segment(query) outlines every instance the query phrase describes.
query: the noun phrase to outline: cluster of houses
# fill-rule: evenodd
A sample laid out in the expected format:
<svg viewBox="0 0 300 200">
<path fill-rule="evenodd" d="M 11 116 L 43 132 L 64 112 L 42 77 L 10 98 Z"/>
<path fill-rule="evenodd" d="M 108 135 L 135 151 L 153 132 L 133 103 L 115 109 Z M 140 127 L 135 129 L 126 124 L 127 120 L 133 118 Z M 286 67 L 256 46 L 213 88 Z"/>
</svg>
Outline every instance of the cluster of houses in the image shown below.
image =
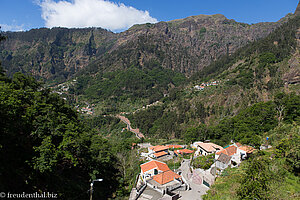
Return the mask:
<svg viewBox="0 0 300 200">
<path fill-rule="evenodd" d="M 141 171 L 137 180 L 135 195 L 136 195 L 134 199 L 138 199 L 141 194 L 147 197 L 147 191 L 151 190 L 151 194 L 150 196 L 154 194 L 153 191 L 158 193 L 161 197 L 156 199 L 176 199 L 180 198 L 179 194 L 184 192 L 189 190 L 191 182 L 195 184 L 207 186 L 207 190 L 212 185 L 219 174 L 228 167 L 236 167 L 256 149 L 252 147 L 238 143 L 233 143 L 225 147 L 220 146 L 211 142 L 207 141 L 205 142 L 194 142 L 191 146 L 194 150 L 187 149 L 185 145 L 160 145 L 152 146 L 148 143 L 138 144 L 137 146 L 148 149 L 148 153 L 141 153 L 141 156 L 147 157 L 148 162 L 140 165 Z M 205 156 L 213 154 L 215 155 L 214 162 L 208 170 L 200 169 L 194 169 L 190 166 L 192 172 L 189 176 L 181 174 L 181 169 L 174 171 L 170 170 L 167 164 L 163 162 L 161 158 L 168 156 L 174 157 L 180 154 L 188 154 L 193 155 L 193 159 L 194 159 L 200 156 Z"/>
<path fill-rule="evenodd" d="M 138 199 L 139 195 L 147 196 L 147 191 L 151 190 L 152 196 L 156 192 L 160 198 L 158 199 L 164 199 L 163 196 L 167 199 L 178 199 L 179 197 L 178 191 L 184 191 L 188 189 L 188 184 L 182 175 L 171 170 L 166 163 L 162 162 L 168 160 L 169 160 L 180 154 L 192 154 L 195 152 L 186 148 L 186 145 L 159 145 L 153 146 L 148 143 L 144 143 L 136 145 L 142 148 L 147 148 L 148 152 L 146 153 L 141 153 L 141 156 L 145 158 L 150 161 L 140 165 L 141 171 L 137 183 L 136 191 L 137 197 L 132 199 Z M 177 190 L 177 193 L 172 193 Z"/>
<path fill-rule="evenodd" d="M 77 111 L 83 114 L 92 115 L 94 114 L 94 110 L 92 106 L 94 105 L 94 103 L 91 107 L 90 105 L 85 106 L 80 108 L 79 105 L 78 105 L 74 107 L 78 110 Z"/>
<path fill-rule="evenodd" d="M 215 81 L 211 82 L 201 83 L 201 85 L 198 85 L 194 86 L 194 89 L 199 90 L 204 90 L 206 86 L 207 87 L 212 86 L 217 86 L 218 85 L 220 81 Z"/>
<path fill-rule="evenodd" d="M 49 88 L 51 88 L 53 93 L 56 93 L 61 96 L 66 96 L 68 91 L 69 91 L 70 87 L 70 86 L 75 84 L 77 80 L 75 79 L 73 80 L 71 81 L 73 82 L 68 82 L 62 83 L 58 85 L 51 87 Z M 67 98 L 65 97 L 62 98 L 65 100 L 67 100 Z"/>
<path fill-rule="evenodd" d="M 154 146 L 149 146 L 148 148 L 148 152 L 146 153 L 141 153 L 142 158 L 143 157 L 147 159 L 146 160 L 158 159 L 165 160 L 169 160 L 173 158 L 173 156 L 178 156 L 179 154 L 183 155 L 184 154 L 192 154 L 195 152 L 193 151 L 188 149 L 187 150 L 185 145 L 158 145 Z M 172 150 L 171 152 L 169 151 Z"/>
<path fill-rule="evenodd" d="M 225 147 L 224 148 L 216 144 L 209 142 L 196 142 L 191 146 L 196 149 L 195 156 L 201 156 L 199 155 L 206 156 L 215 153 L 215 163 L 211 166 L 216 168 L 216 171 L 220 171 L 220 172 L 227 168 L 228 166 L 232 167 L 236 167 L 237 166 L 245 159 L 250 155 L 248 154 L 252 154 L 255 149 L 251 146 L 243 145 L 239 143 L 234 143 Z"/>
</svg>

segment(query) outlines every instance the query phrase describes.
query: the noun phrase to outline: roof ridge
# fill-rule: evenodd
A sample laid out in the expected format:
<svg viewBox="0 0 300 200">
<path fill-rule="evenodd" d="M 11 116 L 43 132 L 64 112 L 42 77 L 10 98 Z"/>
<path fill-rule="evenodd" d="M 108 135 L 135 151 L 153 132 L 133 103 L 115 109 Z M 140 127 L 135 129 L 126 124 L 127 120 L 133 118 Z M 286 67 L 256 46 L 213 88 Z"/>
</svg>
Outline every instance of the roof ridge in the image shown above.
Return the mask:
<svg viewBox="0 0 300 200">
<path fill-rule="evenodd" d="M 140 165 L 141 166 L 145 164 L 149 163 L 153 161 L 154 162 L 159 162 L 163 164 L 167 164 L 161 161 L 155 160 L 154 159 L 152 160 L 147 162 Z"/>
</svg>

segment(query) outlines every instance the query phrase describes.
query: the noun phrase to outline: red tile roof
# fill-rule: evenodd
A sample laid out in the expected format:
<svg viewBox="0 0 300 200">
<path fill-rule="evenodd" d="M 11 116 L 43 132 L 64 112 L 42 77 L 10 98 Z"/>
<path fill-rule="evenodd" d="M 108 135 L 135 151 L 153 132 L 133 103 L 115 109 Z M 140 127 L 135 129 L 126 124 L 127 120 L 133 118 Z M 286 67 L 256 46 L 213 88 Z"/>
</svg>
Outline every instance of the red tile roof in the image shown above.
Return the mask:
<svg viewBox="0 0 300 200">
<path fill-rule="evenodd" d="M 206 151 L 209 152 L 213 152 L 217 150 L 221 150 L 224 149 L 220 146 L 216 144 L 212 143 L 197 142 L 196 144 Z"/>
<path fill-rule="evenodd" d="M 181 176 L 170 170 L 166 171 L 157 175 L 156 175 L 152 177 L 153 179 L 154 180 L 160 184 L 163 185 L 174 180 L 175 179 L 181 178 Z"/>
<path fill-rule="evenodd" d="M 245 145 L 240 147 L 239 148 L 239 149 L 245 151 L 247 153 L 252 153 L 255 149 L 254 148 L 250 146 Z"/>
<path fill-rule="evenodd" d="M 227 148 L 220 151 L 215 154 L 220 155 L 222 153 L 226 155 L 230 156 L 234 155 L 237 151 L 237 147 L 233 145 L 228 147 Z"/>
<path fill-rule="evenodd" d="M 175 149 L 180 149 L 184 148 L 180 145 L 168 145 L 169 150 L 170 149 L 174 148 Z"/>
<path fill-rule="evenodd" d="M 154 153 L 154 155 L 157 159 L 158 158 L 162 156 L 164 156 L 168 154 L 169 153 L 164 152 L 166 151 L 160 151 L 162 152 Z"/>
<path fill-rule="evenodd" d="M 149 147 L 150 149 L 156 152 L 167 150 L 169 149 L 168 146 L 164 146 L 159 145 L 155 146 Z"/>
<path fill-rule="evenodd" d="M 183 149 L 181 150 L 177 150 L 178 153 L 183 154 L 189 154 L 194 152 L 194 151 L 187 149 Z"/>
<path fill-rule="evenodd" d="M 163 171 L 167 171 L 170 170 L 168 166 L 166 166 L 168 165 L 164 163 L 159 161 L 153 160 L 151 161 L 150 161 L 141 165 L 140 166 L 143 173 L 152 169 L 156 168 L 156 169 L 165 172 Z"/>
</svg>

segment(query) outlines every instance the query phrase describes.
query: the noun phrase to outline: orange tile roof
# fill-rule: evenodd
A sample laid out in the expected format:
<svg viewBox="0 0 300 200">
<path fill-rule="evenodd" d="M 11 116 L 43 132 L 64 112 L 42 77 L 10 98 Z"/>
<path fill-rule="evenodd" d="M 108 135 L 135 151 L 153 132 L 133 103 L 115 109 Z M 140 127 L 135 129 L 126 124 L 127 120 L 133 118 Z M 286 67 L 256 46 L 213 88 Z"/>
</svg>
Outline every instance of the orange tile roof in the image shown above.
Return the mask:
<svg viewBox="0 0 300 200">
<path fill-rule="evenodd" d="M 171 149 L 172 148 L 177 149 L 184 148 L 180 145 L 168 145 L 168 148 Z"/>
<path fill-rule="evenodd" d="M 226 155 L 230 156 L 234 155 L 237 151 L 237 147 L 233 145 L 232 145 L 228 147 L 227 148 L 220 151 L 215 154 L 220 155 L 222 153 Z"/>
<path fill-rule="evenodd" d="M 181 150 L 177 150 L 178 153 L 182 154 L 186 153 L 184 154 L 189 154 L 194 152 L 194 151 L 187 149 L 183 149 Z"/>
<path fill-rule="evenodd" d="M 211 143 L 197 142 L 199 143 L 195 143 L 206 151 L 208 152 L 212 152 L 217 150 L 217 149 L 221 150 L 224 149 L 220 146 L 216 144 L 212 143 Z"/>
<path fill-rule="evenodd" d="M 152 169 L 156 168 L 156 169 L 165 172 L 163 171 L 167 171 L 170 170 L 168 166 L 166 166 L 168 165 L 164 163 L 159 161 L 153 160 L 151 161 L 150 161 L 141 165 L 140 166 L 143 173 Z"/>
<path fill-rule="evenodd" d="M 167 150 L 169 149 L 168 146 L 164 146 L 159 145 L 155 146 L 149 147 L 150 149 L 156 152 Z"/>
<path fill-rule="evenodd" d="M 246 153 L 252 153 L 255 149 L 254 148 L 250 146 L 245 145 L 238 148 L 241 150 L 246 151 Z"/>
<path fill-rule="evenodd" d="M 167 171 L 166 171 L 157 175 L 153 176 L 153 180 L 154 180 L 160 184 L 163 185 L 174 180 L 175 179 L 181 178 L 181 176 L 170 170 L 169 170 Z"/>
<path fill-rule="evenodd" d="M 154 153 L 155 158 L 156 156 L 156 158 L 169 154 L 164 151 L 160 151 L 162 152 Z"/>
<path fill-rule="evenodd" d="M 237 147 L 241 147 L 243 145 L 240 143 L 235 143 Z"/>
</svg>

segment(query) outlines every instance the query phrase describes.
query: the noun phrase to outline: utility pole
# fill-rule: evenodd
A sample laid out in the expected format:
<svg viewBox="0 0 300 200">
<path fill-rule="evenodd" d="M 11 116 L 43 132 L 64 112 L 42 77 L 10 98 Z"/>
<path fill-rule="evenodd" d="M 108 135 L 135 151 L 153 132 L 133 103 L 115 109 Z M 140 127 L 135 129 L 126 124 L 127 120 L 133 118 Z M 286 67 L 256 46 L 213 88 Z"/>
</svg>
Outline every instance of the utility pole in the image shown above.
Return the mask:
<svg viewBox="0 0 300 200">
<path fill-rule="evenodd" d="M 93 188 L 93 181 L 90 185 L 90 200 L 92 200 Z"/>
<path fill-rule="evenodd" d="M 90 185 L 90 200 L 92 200 L 93 189 L 93 185 L 95 181 L 99 181 L 100 182 L 104 180 L 102 179 L 95 179 L 97 180 L 93 180 Z"/>
</svg>

